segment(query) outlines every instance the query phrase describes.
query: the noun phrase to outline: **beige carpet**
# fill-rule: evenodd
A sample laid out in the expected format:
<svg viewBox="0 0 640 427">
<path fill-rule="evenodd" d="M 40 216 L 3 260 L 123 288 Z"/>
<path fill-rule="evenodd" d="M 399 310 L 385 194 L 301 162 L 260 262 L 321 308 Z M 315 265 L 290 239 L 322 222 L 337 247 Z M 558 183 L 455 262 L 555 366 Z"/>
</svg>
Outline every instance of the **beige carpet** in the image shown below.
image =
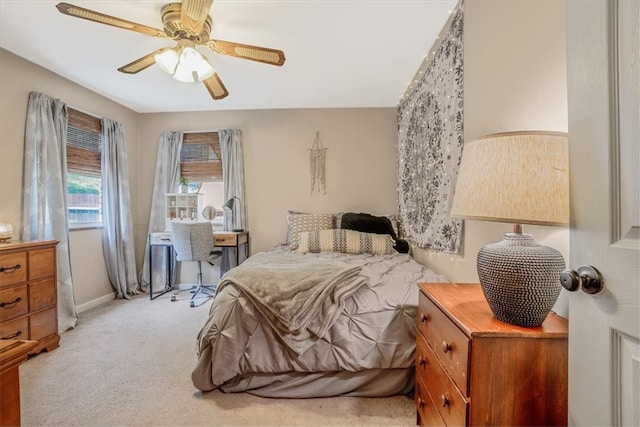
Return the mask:
<svg viewBox="0 0 640 427">
<path fill-rule="evenodd" d="M 387 398 L 359 398 L 347 397 L 308 399 L 277 399 L 261 398 L 245 393 L 226 394 L 216 391 L 201 393 L 192 385 L 190 375 L 196 359 L 195 346 L 196 336 L 207 315 L 210 302 L 195 308 L 189 308 L 189 293 L 182 293 L 176 302 L 171 302 L 169 293 L 151 302 L 145 294 L 129 300 L 116 300 L 81 314 L 78 327 L 61 335 L 61 348 L 31 358 L 20 366 L 22 420 L 24 426 L 124 426 L 277 425 L 286 426 L 337 425 L 350 426 L 369 425 L 406 426 L 415 425 L 415 410 L 413 401 L 404 395 Z"/>
</svg>

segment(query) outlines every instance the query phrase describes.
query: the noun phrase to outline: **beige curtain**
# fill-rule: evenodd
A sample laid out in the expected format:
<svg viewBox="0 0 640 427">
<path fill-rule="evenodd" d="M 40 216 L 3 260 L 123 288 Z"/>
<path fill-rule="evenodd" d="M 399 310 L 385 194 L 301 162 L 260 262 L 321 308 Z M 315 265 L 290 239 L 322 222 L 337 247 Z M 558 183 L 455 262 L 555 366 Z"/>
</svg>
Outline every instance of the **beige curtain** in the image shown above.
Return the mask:
<svg viewBox="0 0 640 427">
<path fill-rule="evenodd" d="M 102 176 L 102 199 L 103 221 L 102 235 L 103 249 L 106 267 L 110 281 L 116 292 L 117 298 L 129 299 L 129 295 L 137 294 L 138 287 L 133 240 L 133 223 L 131 213 L 129 174 L 124 128 L 121 123 L 102 118 L 102 162 L 101 166 Z"/>
<path fill-rule="evenodd" d="M 225 201 L 237 196 L 241 203 L 235 203 L 233 212 L 234 217 L 232 222 L 242 229 L 246 229 L 246 211 L 245 192 L 244 169 L 242 137 L 241 129 L 224 129 L 219 131 L 220 144 L 223 168 L 224 196 Z M 226 272 L 232 265 L 230 260 L 235 259 L 235 255 L 236 248 L 226 248 L 223 252 L 221 272 Z M 231 224 L 224 223 L 224 230 L 231 230 Z"/>
<path fill-rule="evenodd" d="M 180 153 L 183 137 L 183 131 L 166 131 L 160 137 L 156 162 L 154 181 L 152 192 L 152 202 L 149 217 L 148 233 L 165 231 L 165 215 L 164 211 L 165 193 L 176 192 L 179 183 L 180 173 Z M 166 277 L 167 272 L 165 267 L 167 262 L 164 248 L 155 246 L 153 255 L 154 259 L 153 279 L 153 284 L 168 283 L 170 278 L 173 284 L 175 278 Z M 146 244 L 142 270 L 139 275 L 141 288 L 148 293 L 150 275 L 149 268 L 150 245 Z M 175 274 L 175 268 L 171 269 Z"/>
<path fill-rule="evenodd" d="M 30 92 L 26 121 L 23 178 L 24 185 L 22 229 L 21 236 L 22 240 L 57 240 L 57 274 L 58 280 L 57 289 L 58 330 L 62 332 L 75 327 L 78 319 L 74 297 L 70 258 L 66 196 L 67 176 L 66 152 L 67 116 L 67 105 L 61 101 L 41 93 Z"/>
</svg>

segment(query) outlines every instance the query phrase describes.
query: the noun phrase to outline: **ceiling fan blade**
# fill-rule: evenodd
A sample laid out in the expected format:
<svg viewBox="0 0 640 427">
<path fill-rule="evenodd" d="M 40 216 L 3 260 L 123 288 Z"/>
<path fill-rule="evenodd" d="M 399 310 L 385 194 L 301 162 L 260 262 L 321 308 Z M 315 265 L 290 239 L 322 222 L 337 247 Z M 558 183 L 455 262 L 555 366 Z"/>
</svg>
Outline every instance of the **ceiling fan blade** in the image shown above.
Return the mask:
<svg viewBox="0 0 640 427">
<path fill-rule="evenodd" d="M 172 48 L 162 48 L 148 54 L 125 65 L 119 68 L 118 67 L 118 71 L 129 74 L 134 74 L 139 72 L 147 68 L 155 63 L 155 55 L 160 54 Z"/>
<path fill-rule="evenodd" d="M 231 42 L 211 39 L 207 43 L 207 45 L 212 51 L 217 53 L 255 61 L 278 66 L 284 65 L 285 57 L 283 51 L 274 49 Z"/>
<path fill-rule="evenodd" d="M 214 100 L 218 100 L 224 98 L 229 94 L 217 73 L 214 73 L 212 76 L 202 81 Z"/>
<path fill-rule="evenodd" d="M 91 21 L 116 27 L 152 36 L 158 37 L 167 38 L 166 34 L 161 30 L 105 14 L 66 3 L 60 3 L 55 6 L 63 14 Z"/>
<path fill-rule="evenodd" d="M 181 11 L 181 17 L 180 19 L 184 28 L 196 35 L 202 31 L 203 25 L 210 11 L 213 1 L 214 0 L 182 0 Z"/>
</svg>

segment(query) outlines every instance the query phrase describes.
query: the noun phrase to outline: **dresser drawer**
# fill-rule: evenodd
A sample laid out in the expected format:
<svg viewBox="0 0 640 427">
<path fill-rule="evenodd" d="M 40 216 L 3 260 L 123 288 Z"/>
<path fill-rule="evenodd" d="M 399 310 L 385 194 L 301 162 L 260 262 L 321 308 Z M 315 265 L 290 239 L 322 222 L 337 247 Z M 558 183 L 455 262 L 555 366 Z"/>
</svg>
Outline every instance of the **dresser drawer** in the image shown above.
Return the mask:
<svg viewBox="0 0 640 427">
<path fill-rule="evenodd" d="M 420 294 L 418 320 L 418 328 L 424 335 L 430 348 L 431 348 L 463 394 L 468 396 L 468 369 L 470 340 L 434 303 L 421 292 Z"/>
<path fill-rule="evenodd" d="M 29 317 L 29 329 L 30 335 L 29 339 L 34 340 L 40 340 L 44 338 L 57 333 L 57 312 L 55 306 L 53 308 L 36 313 L 31 314 Z"/>
<path fill-rule="evenodd" d="M 28 328 L 28 316 L 19 318 L 0 323 L 0 339 L 20 339 L 25 340 L 29 339 Z"/>
<path fill-rule="evenodd" d="M 54 248 L 48 248 L 50 249 L 45 249 L 29 251 L 29 280 L 38 279 L 44 277 L 51 276 L 54 271 L 56 271 L 56 257 Z"/>
<path fill-rule="evenodd" d="M 29 282 L 29 310 L 32 312 L 40 310 L 47 307 L 54 306 L 56 302 L 56 285 L 55 280 L 52 276 L 51 278 Z"/>
<path fill-rule="evenodd" d="M 446 425 L 443 418 L 440 415 L 431 397 L 428 393 L 424 384 L 421 378 L 416 378 L 415 402 L 419 417 L 419 424 L 427 426 L 436 426 L 445 427 Z"/>
<path fill-rule="evenodd" d="M 445 422 L 448 426 L 459 425 L 466 425 L 467 413 L 468 406 L 467 401 L 447 374 L 430 347 L 426 346 L 424 349 L 424 356 L 426 359 L 426 366 L 428 371 L 425 375 L 424 379 L 426 390 L 433 399 L 434 403 Z"/>
<path fill-rule="evenodd" d="M 4 254 L 0 255 L 0 287 L 6 286 L 23 282 L 27 280 L 27 257 L 26 252 L 17 252 L 19 253 Z"/>
<path fill-rule="evenodd" d="M 2 322 L 28 313 L 27 284 L 7 288 L 3 288 L 0 291 L 0 322 Z"/>
</svg>

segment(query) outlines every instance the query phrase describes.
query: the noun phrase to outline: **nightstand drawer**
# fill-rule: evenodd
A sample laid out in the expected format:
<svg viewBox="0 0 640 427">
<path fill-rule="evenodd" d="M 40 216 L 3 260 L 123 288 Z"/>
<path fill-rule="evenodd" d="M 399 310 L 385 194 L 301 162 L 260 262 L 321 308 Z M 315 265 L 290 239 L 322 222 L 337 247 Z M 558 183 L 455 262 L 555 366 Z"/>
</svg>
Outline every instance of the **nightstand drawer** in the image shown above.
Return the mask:
<svg viewBox="0 0 640 427">
<path fill-rule="evenodd" d="M 420 295 L 418 319 L 418 328 L 425 336 L 429 347 L 433 350 L 435 354 L 465 396 L 468 396 L 468 378 L 469 348 L 470 342 L 468 337 L 430 300 L 421 291 Z"/>
<path fill-rule="evenodd" d="M 467 411 L 467 401 L 447 374 L 435 355 L 429 346 L 423 347 L 428 373 L 423 376 L 427 390 L 436 405 L 437 409 L 447 425 L 466 425 Z"/>
<path fill-rule="evenodd" d="M 416 406 L 419 416 L 418 424 L 420 425 L 445 427 L 446 425 L 443 419 L 437 409 L 435 404 L 428 393 L 425 386 L 420 378 L 416 378 L 416 385 L 415 400 Z"/>
</svg>

